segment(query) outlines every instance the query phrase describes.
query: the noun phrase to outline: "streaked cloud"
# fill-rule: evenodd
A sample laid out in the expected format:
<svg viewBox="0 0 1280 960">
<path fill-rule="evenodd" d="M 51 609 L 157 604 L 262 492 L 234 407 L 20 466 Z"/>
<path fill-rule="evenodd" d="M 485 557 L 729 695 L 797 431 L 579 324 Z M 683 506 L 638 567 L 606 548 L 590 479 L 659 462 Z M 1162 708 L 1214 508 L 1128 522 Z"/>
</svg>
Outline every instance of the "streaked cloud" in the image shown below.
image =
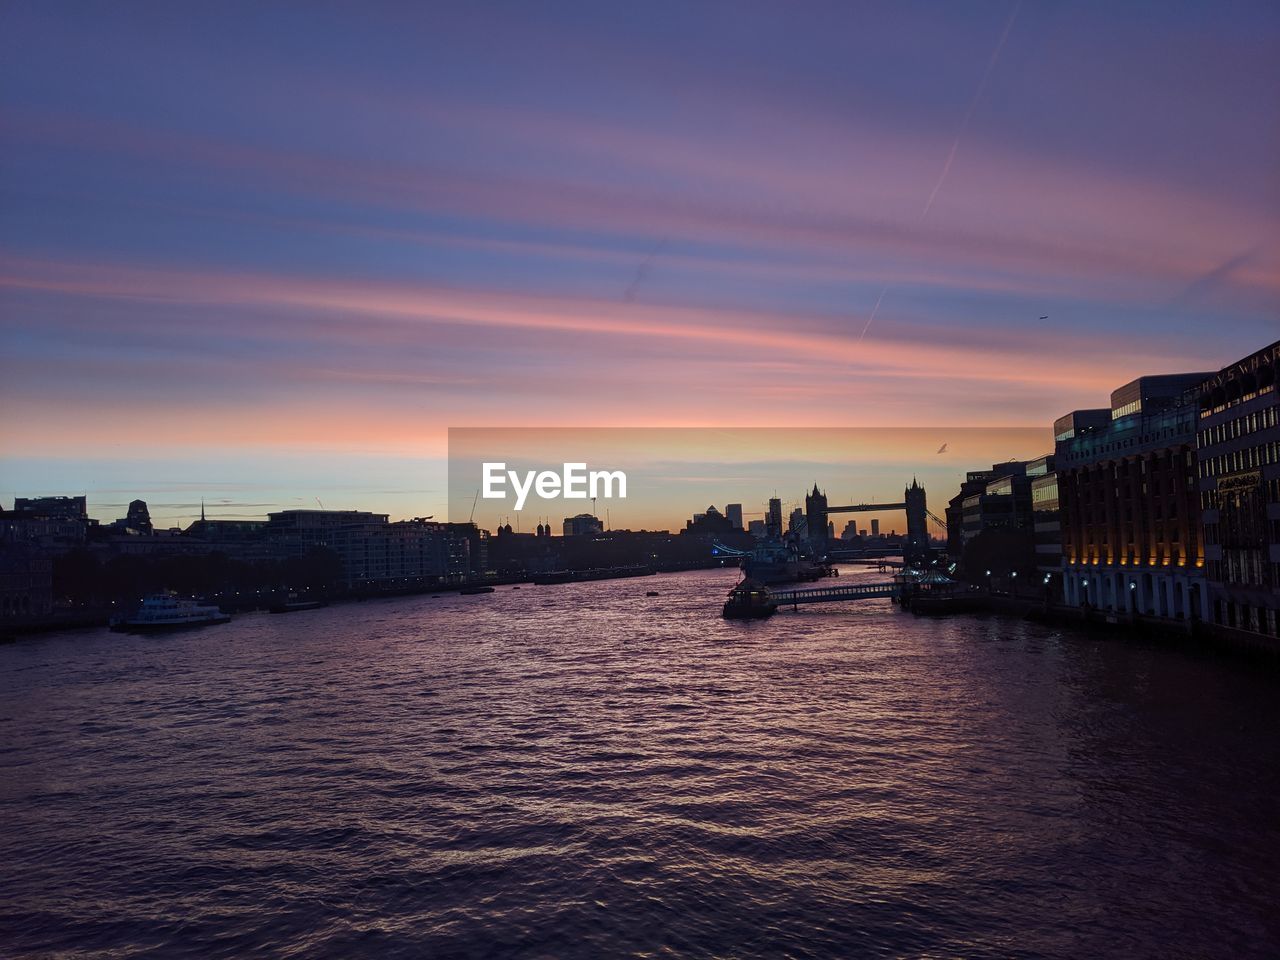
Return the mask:
<svg viewBox="0 0 1280 960">
<path fill-rule="evenodd" d="M 203 447 L 243 466 L 278 449 L 363 476 L 362 463 L 387 463 L 389 483 L 359 483 L 358 502 L 373 506 L 379 489 L 421 490 L 408 465 L 442 455 L 449 424 L 1041 424 L 1139 374 L 1216 366 L 1275 338 L 1280 302 L 1280 134 L 1263 106 L 1280 98 L 1280 12 L 1265 3 L 1147 13 L 1086 1 L 1064 9 L 1024 3 L 992 69 L 992 45 L 1010 20 L 1008 2 L 961 11 L 908 3 L 875 9 L 659 5 L 626 19 L 606 8 L 421 11 L 386 8 L 303 16 L 288 9 L 190 11 L 182 20 L 75 7 L 7 7 L 3 19 L 0 203 L 0 433 L 8 470 L 33 485 L 67 476 L 49 463 L 95 464 L 124 450 L 151 470 L 179 451 L 195 471 Z M 154 489 L 201 478 L 156 475 Z"/>
</svg>

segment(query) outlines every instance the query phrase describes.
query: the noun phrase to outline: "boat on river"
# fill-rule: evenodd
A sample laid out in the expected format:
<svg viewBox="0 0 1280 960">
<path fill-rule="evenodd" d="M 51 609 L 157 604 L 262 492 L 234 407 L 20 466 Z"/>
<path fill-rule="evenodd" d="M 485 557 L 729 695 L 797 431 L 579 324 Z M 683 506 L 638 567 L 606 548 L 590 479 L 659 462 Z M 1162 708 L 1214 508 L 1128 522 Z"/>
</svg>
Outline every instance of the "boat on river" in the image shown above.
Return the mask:
<svg viewBox="0 0 1280 960">
<path fill-rule="evenodd" d="M 550 585 L 577 582 L 626 578 L 653 575 L 655 571 L 650 567 L 643 565 L 626 566 L 577 570 L 563 570 L 546 572 L 533 577 L 532 582 L 536 585 Z"/>
<path fill-rule="evenodd" d="M 231 618 L 216 606 L 203 604 L 196 601 L 180 599 L 172 594 L 155 594 L 144 599 L 136 611 L 129 615 L 113 619 L 110 624 L 110 629 L 117 632 L 148 633 L 168 632 L 227 623 Z"/>
<path fill-rule="evenodd" d="M 774 539 L 761 541 L 749 552 L 743 555 L 741 567 L 745 579 L 768 585 L 814 581 L 826 577 L 835 575 L 835 569 L 832 565 L 802 553 L 795 541 Z"/>
<path fill-rule="evenodd" d="M 290 593 L 286 598 L 269 606 L 269 612 L 275 614 L 295 612 L 316 609 L 327 606 L 327 601 L 318 599 L 310 599 L 301 597 L 296 593 Z"/>
</svg>

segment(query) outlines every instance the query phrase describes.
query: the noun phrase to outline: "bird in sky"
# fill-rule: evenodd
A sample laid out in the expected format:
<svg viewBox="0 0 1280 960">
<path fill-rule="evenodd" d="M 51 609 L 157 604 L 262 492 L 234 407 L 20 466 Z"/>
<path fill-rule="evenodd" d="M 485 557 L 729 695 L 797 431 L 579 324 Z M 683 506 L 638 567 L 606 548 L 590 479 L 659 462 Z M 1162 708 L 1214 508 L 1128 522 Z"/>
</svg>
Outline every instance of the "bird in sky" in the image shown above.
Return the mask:
<svg viewBox="0 0 1280 960">
<path fill-rule="evenodd" d="M 1041 320 L 1045 320 L 1049 319 L 1049 315 L 1043 315 L 1038 318 Z"/>
<path fill-rule="evenodd" d="M 938 454 L 943 454 L 947 452 L 948 447 L 948 443 L 944 442 L 936 452 Z"/>
</svg>

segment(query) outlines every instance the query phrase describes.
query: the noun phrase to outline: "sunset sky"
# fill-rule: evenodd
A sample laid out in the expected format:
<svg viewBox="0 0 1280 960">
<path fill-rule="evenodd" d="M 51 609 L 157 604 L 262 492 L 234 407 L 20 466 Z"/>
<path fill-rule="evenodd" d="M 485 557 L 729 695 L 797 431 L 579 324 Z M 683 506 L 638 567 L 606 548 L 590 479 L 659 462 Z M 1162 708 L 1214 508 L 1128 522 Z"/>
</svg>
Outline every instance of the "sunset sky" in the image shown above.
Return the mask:
<svg viewBox="0 0 1280 960">
<path fill-rule="evenodd" d="M 89 493 L 92 513 L 109 520 L 141 496 L 162 524 L 190 521 L 206 498 L 211 516 L 250 516 L 294 506 L 359 507 L 408 516 L 445 512 L 448 426 L 758 426 L 953 425 L 1042 427 L 1071 408 L 1105 404 L 1109 390 L 1141 374 L 1218 368 L 1280 336 L 1280 4 L 1000 2 L 949 4 L 96 4 L 7 2 L 0 13 L 0 503 L 17 495 Z M 724 498 L 692 490 L 689 511 Z"/>
</svg>

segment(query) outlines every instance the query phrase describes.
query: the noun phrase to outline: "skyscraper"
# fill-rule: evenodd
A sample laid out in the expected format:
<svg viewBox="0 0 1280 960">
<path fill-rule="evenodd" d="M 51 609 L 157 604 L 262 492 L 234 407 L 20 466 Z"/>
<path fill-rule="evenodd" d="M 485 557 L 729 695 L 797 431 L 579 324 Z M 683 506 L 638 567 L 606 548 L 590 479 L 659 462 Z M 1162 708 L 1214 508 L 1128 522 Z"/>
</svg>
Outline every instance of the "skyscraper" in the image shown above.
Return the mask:
<svg viewBox="0 0 1280 960">
<path fill-rule="evenodd" d="M 768 538 L 775 539 L 780 538 L 783 530 L 782 521 L 782 508 L 780 498 L 774 497 L 769 500 L 766 522 L 766 534 Z"/>
<path fill-rule="evenodd" d="M 726 505 L 725 512 L 725 516 L 728 520 L 733 530 L 743 530 L 743 515 L 741 503 L 731 503 Z"/>
</svg>

